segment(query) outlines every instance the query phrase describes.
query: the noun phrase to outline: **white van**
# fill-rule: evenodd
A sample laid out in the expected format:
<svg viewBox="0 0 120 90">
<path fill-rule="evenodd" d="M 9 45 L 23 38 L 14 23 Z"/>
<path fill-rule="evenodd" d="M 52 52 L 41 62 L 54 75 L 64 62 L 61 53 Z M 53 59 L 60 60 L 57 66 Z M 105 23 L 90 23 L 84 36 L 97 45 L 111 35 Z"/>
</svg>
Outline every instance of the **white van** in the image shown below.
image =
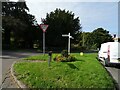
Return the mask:
<svg viewBox="0 0 120 90">
<path fill-rule="evenodd" d="M 118 42 L 109 42 L 101 44 L 100 51 L 99 49 L 98 55 L 98 59 L 103 61 L 105 66 L 109 66 L 111 64 L 120 64 L 120 43 Z"/>
</svg>

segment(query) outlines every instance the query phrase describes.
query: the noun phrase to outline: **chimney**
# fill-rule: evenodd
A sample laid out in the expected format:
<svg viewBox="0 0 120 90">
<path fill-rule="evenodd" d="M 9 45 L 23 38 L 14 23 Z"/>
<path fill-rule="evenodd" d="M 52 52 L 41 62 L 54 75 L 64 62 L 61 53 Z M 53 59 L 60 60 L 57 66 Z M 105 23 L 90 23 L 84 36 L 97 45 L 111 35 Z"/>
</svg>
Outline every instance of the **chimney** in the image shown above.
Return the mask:
<svg viewBox="0 0 120 90">
<path fill-rule="evenodd" d="M 114 33 L 113 38 L 116 38 L 116 34 L 115 35 Z"/>
<path fill-rule="evenodd" d="M 113 36 L 113 38 L 114 42 L 118 42 L 118 39 L 115 33 Z"/>
</svg>

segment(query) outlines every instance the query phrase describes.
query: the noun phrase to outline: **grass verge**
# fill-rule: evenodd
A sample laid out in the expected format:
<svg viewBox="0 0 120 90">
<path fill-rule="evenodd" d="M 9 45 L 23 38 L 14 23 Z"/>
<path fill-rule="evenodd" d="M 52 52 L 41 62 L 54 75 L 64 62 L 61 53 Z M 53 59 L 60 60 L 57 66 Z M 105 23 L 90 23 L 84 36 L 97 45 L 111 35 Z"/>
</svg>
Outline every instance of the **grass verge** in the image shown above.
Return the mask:
<svg viewBox="0 0 120 90">
<path fill-rule="evenodd" d="M 30 56 L 22 59 L 25 60 L 36 60 L 47 61 L 49 58 L 48 54 L 42 55 L 44 54 L 39 54 L 41 55 Z M 53 54 L 52 57 L 52 59 L 57 55 L 59 54 Z"/>
<path fill-rule="evenodd" d="M 48 67 L 48 62 L 20 62 L 15 64 L 14 67 L 15 72 L 18 79 L 19 80 L 21 81 L 29 87 L 32 88 L 113 88 L 114 86 L 112 78 L 110 77 L 106 71 L 96 59 L 96 55 L 98 54 L 84 54 L 84 56 L 80 56 L 78 53 L 74 53 L 76 54 L 73 54 L 78 60 L 74 62 L 56 62 L 52 61 L 50 67 Z"/>
</svg>

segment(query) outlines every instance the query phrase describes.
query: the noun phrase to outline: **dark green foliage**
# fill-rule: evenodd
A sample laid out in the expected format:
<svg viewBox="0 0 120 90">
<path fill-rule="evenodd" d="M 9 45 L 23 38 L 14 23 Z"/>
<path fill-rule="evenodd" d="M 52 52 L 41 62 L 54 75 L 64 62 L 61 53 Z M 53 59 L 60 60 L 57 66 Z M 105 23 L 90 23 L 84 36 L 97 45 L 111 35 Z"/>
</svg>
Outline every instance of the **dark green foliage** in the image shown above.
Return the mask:
<svg viewBox="0 0 120 90">
<path fill-rule="evenodd" d="M 29 9 L 28 8 L 25 2 L 3 2 L 2 5 L 2 20 L 3 26 L 2 28 L 4 29 L 3 34 L 3 47 L 4 45 L 6 49 L 6 44 L 9 49 L 12 43 L 12 47 L 27 48 L 31 48 L 33 47 L 33 43 L 34 43 L 36 39 L 37 33 L 35 30 L 38 30 L 37 29 L 33 24 L 34 21 L 36 21 L 34 16 L 30 14 L 28 14 Z"/>
<path fill-rule="evenodd" d="M 68 55 L 68 51 L 67 50 L 63 50 L 61 53 L 61 54 L 63 57 L 67 57 Z"/>
<path fill-rule="evenodd" d="M 49 25 L 49 26 L 46 33 L 46 38 L 49 38 L 47 39 L 46 40 L 46 44 L 47 46 L 64 47 L 68 44 L 66 43 L 68 39 L 63 37 L 62 38 L 62 34 L 66 34 L 70 33 L 74 38 L 77 32 L 78 33 L 81 28 L 81 24 L 78 22 L 80 21 L 78 16 L 76 19 L 74 14 L 75 13 L 73 13 L 69 11 L 58 9 L 56 9 L 56 10 L 49 13 L 49 14 L 47 13 L 46 19 L 43 21 L 44 23 Z M 74 40 L 75 42 L 75 37 Z M 51 42 L 52 40 L 52 44 Z"/>
<path fill-rule="evenodd" d="M 87 47 L 85 46 L 80 46 L 82 45 L 78 46 L 71 45 L 71 51 L 75 52 L 79 51 L 79 52 L 87 50 Z"/>
<path fill-rule="evenodd" d="M 77 41 L 78 44 L 77 47 L 82 46 L 87 48 L 85 49 L 95 49 L 99 48 L 102 43 L 108 42 L 112 42 L 113 41 L 112 36 L 108 33 L 110 32 L 102 28 L 98 28 L 92 32 L 87 32 L 79 33 L 77 37 L 78 37 L 77 39 L 78 43 Z"/>
<path fill-rule="evenodd" d="M 82 28 L 80 23 L 79 17 L 77 17 L 75 19 L 75 14 L 68 10 L 69 11 L 59 9 L 55 9 L 57 10 L 53 11 L 46 15 L 46 19 L 43 20 L 43 23 L 49 25 L 48 29 L 46 32 L 46 47 L 49 48 L 57 48 L 57 51 L 60 46 L 62 48 L 67 46 L 68 38 L 62 37 L 62 34 L 67 34 L 69 33 L 75 38 L 70 42 L 75 45 L 73 45 L 72 50 L 76 50 L 81 51 L 91 49 L 96 49 L 100 47 L 101 43 L 103 43 L 113 41 L 112 36 L 108 33 L 110 32 L 102 28 L 98 28 L 92 32 L 81 32 L 80 29 Z M 42 46 L 42 31 L 39 27 L 38 24 L 34 25 L 34 22 L 36 22 L 36 20 L 34 16 L 30 14 L 28 14 L 29 10 L 25 2 L 2 2 L 2 28 L 4 29 L 2 32 L 2 46 L 6 48 L 6 49 L 11 47 L 18 48 L 33 48 L 33 45 L 36 44 L 37 48 Z M 61 52 L 61 49 L 60 50 Z"/>
<path fill-rule="evenodd" d="M 113 41 L 112 37 L 109 33 L 109 31 L 103 29 L 103 28 L 99 28 L 93 31 L 91 37 L 92 35 L 93 44 L 97 43 L 96 44 L 96 47 L 99 48 L 102 43 L 109 42 Z"/>
</svg>

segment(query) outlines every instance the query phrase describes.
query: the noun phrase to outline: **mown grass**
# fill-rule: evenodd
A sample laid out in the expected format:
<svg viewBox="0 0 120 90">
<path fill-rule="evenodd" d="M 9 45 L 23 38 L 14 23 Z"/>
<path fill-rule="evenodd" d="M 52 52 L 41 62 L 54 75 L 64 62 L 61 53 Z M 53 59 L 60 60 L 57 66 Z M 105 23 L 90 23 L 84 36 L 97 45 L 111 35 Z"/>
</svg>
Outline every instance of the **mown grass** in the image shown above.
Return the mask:
<svg viewBox="0 0 120 90">
<path fill-rule="evenodd" d="M 76 54 L 73 54 L 78 60 L 74 62 L 58 62 L 52 61 L 50 67 L 48 67 L 48 62 L 20 62 L 15 64 L 14 67 L 15 72 L 18 79 L 20 80 L 29 87 L 32 88 L 113 88 L 114 86 L 112 78 L 110 77 L 106 71 L 96 59 L 96 55 L 98 54 L 84 54 L 84 56 L 80 56 L 77 52 Z"/>
<path fill-rule="evenodd" d="M 50 57 L 46 54 L 44 55 L 42 54 L 40 55 L 30 56 L 22 59 L 25 60 L 39 60 L 44 61 L 48 59 Z"/>
<path fill-rule="evenodd" d="M 29 56 L 25 58 L 22 59 L 24 60 L 36 60 L 47 61 L 49 58 L 48 54 L 42 55 L 44 54 L 39 54 L 41 55 Z M 53 54 L 52 57 L 52 59 L 57 55 L 59 54 Z"/>
</svg>

